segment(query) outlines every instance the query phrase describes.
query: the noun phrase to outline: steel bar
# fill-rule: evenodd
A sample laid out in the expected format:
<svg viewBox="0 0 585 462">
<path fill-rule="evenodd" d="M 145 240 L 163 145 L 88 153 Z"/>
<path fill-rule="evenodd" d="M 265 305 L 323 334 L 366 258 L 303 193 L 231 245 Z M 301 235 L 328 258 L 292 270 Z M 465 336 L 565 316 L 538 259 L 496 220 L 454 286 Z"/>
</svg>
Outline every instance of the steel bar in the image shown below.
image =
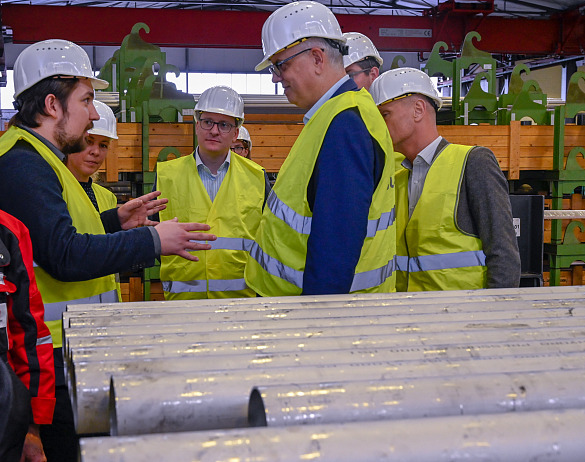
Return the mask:
<svg viewBox="0 0 585 462">
<path fill-rule="evenodd" d="M 406 300 L 417 301 L 427 298 L 435 300 L 443 298 L 453 298 L 460 300 L 465 297 L 477 297 L 484 298 L 493 297 L 493 301 L 503 297 L 511 300 L 532 299 L 549 295 L 557 299 L 565 298 L 569 293 L 580 294 L 585 293 L 585 286 L 560 286 L 554 287 L 500 289 L 466 290 L 435 292 L 402 292 L 379 294 L 341 294 L 310 296 L 296 296 L 257 298 L 221 299 L 210 299 L 194 301 L 179 301 L 138 302 L 99 304 L 89 304 L 68 305 L 67 312 L 76 311 L 88 311 L 88 307 L 94 309 L 132 309 L 147 306 L 164 306 L 169 307 L 186 305 L 185 303 L 204 306 L 221 306 L 291 304 L 310 304 L 331 302 L 337 304 L 373 300 Z"/>
<path fill-rule="evenodd" d="M 181 311 L 188 307 L 187 311 L 195 310 L 200 311 L 235 310 L 239 307 L 245 307 L 256 310 L 271 310 L 277 307 L 285 308 L 326 307 L 339 307 L 343 305 L 352 307 L 365 306 L 382 303 L 388 306 L 417 303 L 415 304 L 436 303 L 438 298 L 442 303 L 483 302 L 534 300 L 581 298 L 584 290 L 578 290 L 580 286 L 567 286 L 556 288 L 539 288 L 533 293 L 527 292 L 523 289 L 516 289 L 518 294 L 511 289 L 494 289 L 470 291 L 426 292 L 415 293 L 334 295 L 311 297 L 282 297 L 264 298 L 260 304 L 256 299 L 243 299 L 192 301 L 148 302 L 138 302 L 119 304 L 104 304 L 70 305 L 67 312 L 63 313 L 64 329 L 69 328 L 69 317 L 92 316 L 112 316 L 145 312 L 159 312 L 168 313 L 176 310 Z M 576 287 L 577 289 L 566 290 L 565 287 Z"/>
<path fill-rule="evenodd" d="M 385 360 L 375 355 L 368 357 L 353 354 L 347 363 L 340 361 L 336 351 L 330 355 L 324 354 L 323 359 L 320 363 L 309 366 L 299 357 L 294 367 L 274 367 L 267 361 L 260 359 L 242 363 L 240 370 L 232 369 L 229 373 L 238 376 L 261 374 L 293 374 L 288 377 L 289 382 L 312 382 L 332 380 L 345 380 L 349 378 L 365 378 L 432 377 L 458 374 L 463 376 L 481 373 L 510 372 L 528 372 L 536 370 L 581 369 L 585 363 L 585 354 L 581 352 L 577 353 L 534 355 L 525 355 L 521 357 L 491 357 L 483 359 L 449 361 L 401 361 L 393 357 Z M 193 361 L 185 361 L 160 359 L 117 362 L 93 362 L 76 364 L 75 374 L 71 376 L 70 387 L 73 407 L 78 433 L 108 432 L 109 428 L 108 408 L 109 404 L 110 380 L 112 376 L 161 374 L 168 373 L 188 372 L 203 374 L 205 378 L 212 376 L 214 372 L 226 371 L 222 358 L 216 355 L 214 368 L 205 370 Z M 159 392 L 152 393 L 163 401 L 180 401 L 191 395 L 187 393 L 165 395 L 171 389 L 162 387 Z M 247 402 L 251 386 L 247 386 L 242 395 L 244 415 L 247 415 Z M 212 409 L 211 413 L 217 413 L 218 409 Z M 234 392 L 234 383 L 229 393 Z M 262 383 L 272 383 L 271 379 Z M 308 378 L 301 379 L 306 373 Z M 149 406 L 155 407 L 152 401 Z"/>
<path fill-rule="evenodd" d="M 71 331 L 67 344 L 75 345 L 86 340 L 97 339 L 106 340 L 111 337 L 122 337 L 134 335 L 165 335 L 170 333 L 180 335 L 185 335 L 205 331 L 210 333 L 223 332 L 239 332 L 259 330 L 274 332 L 281 330 L 302 329 L 307 332 L 307 336 L 314 336 L 327 329 L 355 327 L 356 331 L 362 328 L 377 326 L 382 326 L 389 335 L 408 333 L 427 335 L 434 332 L 462 330 L 473 331 L 491 329 L 516 329 L 533 330 L 546 327 L 565 328 L 576 328 L 575 321 L 568 318 L 559 319 L 554 321 L 544 319 L 530 320 L 524 319 L 521 323 L 514 320 L 497 322 L 485 321 L 442 323 L 411 322 L 403 324 L 388 324 L 389 319 L 385 317 L 373 317 L 369 318 L 334 318 L 306 320 L 297 320 L 258 322 L 242 322 L 238 323 L 222 322 L 194 324 L 183 324 L 130 326 L 103 328 L 82 328 Z"/>
<path fill-rule="evenodd" d="M 334 317 L 389 316 L 395 317 L 404 316 L 419 316 L 437 314 L 468 314 L 482 312 L 494 316 L 498 313 L 505 312 L 510 318 L 517 312 L 516 316 L 522 316 L 525 311 L 536 310 L 554 310 L 561 309 L 576 314 L 585 308 L 585 298 L 581 297 L 573 299 L 553 300 L 510 301 L 503 303 L 496 303 L 492 301 L 467 303 L 453 302 L 442 303 L 429 300 L 430 304 L 410 304 L 399 306 L 389 306 L 383 303 L 378 305 L 356 307 L 352 306 L 301 308 L 292 307 L 267 309 L 256 309 L 245 307 L 233 310 L 205 311 L 194 310 L 188 305 L 171 312 L 165 310 L 152 313 L 147 310 L 129 315 L 105 316 L 96 316 L 86 315 L 82 317 L 69 318 L 69 328 L 65 332 L 75 328 L 88 327 L 104 327 L 125 325 L 168 324 L 183 322 L 208 322 L 217 320 L 232 321 L 272 319 L 286 319 Z"/>
<path fill-rule="evenodd" d="M 544 219 L 585 219 L 585 210 L 544 210 Z"/>
<path fill-rule="evenodd" d="M 239 371 L 206 373 L 196 372 L 167 375 L 125 376 L 113 375 L 110 386 L 109 417 L 112 434 L 119 435 L 233 428 L 247 426 L 250 415 L 249 406 L 251 389 L 264 383 L 271 386 L 260 388 L 268 390 L 267 407 L 269 414 L 277 399 L 270 389 L 292 391 L 296 388 L 301 391 L 320 386 L 326 391 L 329 386 L 339 391 L 335 384 L 369 380 L 378 384 L 385 383 L 396 387 L 384 408 L 377 409 L 364 392 L 360 401 L 349 396 L 346 405 L 362 403 L 364 409 L 353 409 L 355 415 L 373 413 L 424 412 L 423 401 L 438 399 L 441 395 L 430 392 L 433 383 L 439 391 L 443 385 L 442 400 L 429 406 L 429 414 L 434 406 L 445 411 L 450 403 L 443 401 L 460 389 L 480 396 L 476 407 L 481 406 L 482 393 L 491 396 L 481 380 L 490 375 L 469 364 L 462 363 L 455 368 L 457 375 L 444 376 L 453 373 L 446 365 L 436 368 L 436 376 L 430 371 L 428 375 L 418 376 L 415 368 L 398 367 L 395 374 L 388 372 L 389 368 L 371 366 L 345 365 L 323 369 L 317 368 L 303 368 L 297 371 L 286 369 L 277 369 L 254 372 Z M 534 361 L 507 360 L 504 369 L 510 375 L 521 376 L 507 363 L 514 362 L 522 370 L 531 373 L 555 373 L 559 370 L 554 363 L 545 361 L 541 366 Z M 416 383 L 427 383 L 426 396 L 420 398 L 421 405 L 413 411 L 402 406 L 411 398 L 410 404 L 415 403 L 414 393 L 424 388 Z M 274 410 L 275 419 L 282 421 L 287 411 L 292 415 L 303 406 L 299 404 L 297 408 Z M 552 390 L 549 398 L 556 396 L 567 396 L 570 392 L 564 392 L 565 383 L 558 383 L 559 390 Z M 315 416 L 315 423 L 319 423 L 320 406 L 313 409 L 309 406 L 304 409 L 307 414 Z M 578 387 L 580 391 L 572 402 L 580 401 L 585 407 L 585 398 L 581 386 L 574 384 L 572 391 Z M 576 376 L 583 378 L 583 361 L 575 372 L 567 370 L 567 377 Z M 486 363 L 490 372 L 505 377 L 490 360 Z M 500 405 L 501 413 L 512 399 L 509 395 Z M 484 406 L 498 407 L 486 395 Z M 520 388 L 519 386 L 502 391 L 504 395 Z M 469 384 L 456 389 L 459 379 Z M 420 365 L 419 371 L 423 374 L 429 369 Z M 534 389 L 526 387 L 533 397 Z M 464 400 L 462 395 L 461 402 L 470 403 L 470 399 Z M 328 396 L 323 392 L 322 399 L 327 400 Z M 302 394 L 296 401 L 302 403 Z M 455 412 L 464 413 L 458 407 Z M 378 396 L 382 396 L 384 391 L 380 390 Z M 317 394 L 315 401 L 321 398 Z M 292 397 L 289 402 L 295 403 Z"/>
<path fill-rule="evenodd" d="M 406 345 L 403 338 L 397 339 L 386 334 L 326 338 L 310 338 L 305 340 L 289 339 L 238 341 L 199 342 L 187 344 L 167 344 L 71 350 L 70 354 L 71 363 L 82 362 L 115 360 L 120 361 L 136 358 L 140 359 L 187 357 L 197 361 L 200 356 L 221 355 L 235 355 L 294 353 L 302 354 L 312 352 L 336 350 L 340 351 L 355 350 L 391 349 L 405 357 L 426 358 L 449 355 L 451 351 L 463 350 L 471 351 L 479 356 L 486 354 L 500 355 L 502 351 L 513 349 L 519 354 L 523 351 L 536 353 L 540 350 L 573 351 L 580 349 L 585 350 L 585 337 L 577 338 L 550 337 L 546 340 L 527 341 L 521 340 L 510 342 L 490 342 L 479 336 L 471 342 L 456 340 L 451 343 L 437 343 L 411 341 Z"/>
<path fill-rule="evenodd" d="M 363 336 L 384 334 L 387 341 L 394 341 L 396 345 L 409 345 L 416 342 L 422 344 L 449 344 L 457 342 L 476 342 L 479 335 L 485 341 L 493 342 L 500 341 L 505 342 L 535 340 L 543 340 L 553 338 L 568 338 L 585 337 L 585 327 L 581 328 L 568 327 L 548 330 L 534 330 L 523 328 L 504 330 L 485 329 L 481 330 L 455 330 L 451 332 L 431 332 L 427 333 L 417 332 L 393 332 L 393 324 L 356 326 L 308 328 L 256 329 L 242 331 L 210 332 L 203 328 L 196 332 L 187 333 L 143 334 L 120 336 L 96 337 L 78 337 L 69 340 L 69 355 L 76 353 L 76 359 L 82 361 L 102 350 L 113 348 L 139 346 L 149 347 L 156 345 L 199 345 L 219 339 L 224 342 L 268 342 L 288 339 L 302 342 L 311 339 L 327 339 L 352 335 L 359 339 Z"/>
<path fill-rule="evenodd" d="M 562 307 L 547 309 L 542 308 L 521 310 L 517 312 L 501 311 L 467 312 L 459 312 L 453 313 L 444 310 L 434 314 L 421 314 L 413 313 L 406 315 L 394 315 L 390 312 L 385 313 L 381 310 L 376 310 L 377 314 L 364 310 L 340 309 L 327 317 L 327 312 L 306 310 L 290 311 L 276 319 L 272 318 L 260 320 L 239 320 L 227 315 L 221 315 L 220 325 L 215 324 L 213 319 L 205 314 L 201 317 L 193 316 L 183 316 L 176 322 L 182 322 L 183 327 L 170 328 L 178 333 L 194 329 L 188 324 L 197 325 L 209 322 L 208 331 L 219 330 L 240 330 L 270 328 L 268 329 L 292 327 L 300 325 L 310 327 L 325 325 L 329 326 L 340 325 L 363 325 L 382 324 L 411 325 L 415 323 L 440 323 L 446 325 L 455 322 L 472 322 L 476 323 L 487 322 L 505 322 L 511 319 L 518 324 L 523 323 L 530 319 L 543 318 L 562 320 L 564 318 L 576 319 L 585 314 L 585 309 L 576 309 L 571 305 Z M 114 335 L 124 335 L 121 333 L 160 332 L 163 326 L 152 326 L 148 323 L 124 326 L 117 330 L 110 328 L 96 328 L 97 330 L 68 329 L 67 340 L 74 336 L 97 336 L 106 334 L 110 332 Z M 65 350 L 65 356 L 70 355 L 68 346 Z M 155 323 L 155 319 L 149 318 L 150 323 Z M 142 331 L 138 326 L 146 326 Z M 225 320 L 226 316 L 232 321 Z M 314 315 L 324 317 L 311 317 Z"/>
<path fill-rule="evenodd" d="M 124 321 L 126 317 L 161 314 L 170 315 L 176 315 L 184 313 L 231 313 L 244 311 L 254 313 L 277 313 L 289 310 L 312 310 L 325 309 L 393 307 L 393 311 L 398 310 L 397 306 L 406 311 L 416 305 L 422 311 L 437 311 L 449 308 L 457 309 L 454 305 L 476 306 L 477 311 L 489 306 L 492 310 L 505 309 L 501 306 L 518 303 L 518 307 L 531 304 L 535 307 L 548 307 L 574 303 L 578 305 L 583 299 L 582 293 L 573 293 L 559 301 L 558 294 L 543 294 L 539 297 L 512 299 L 513 297 L 491 296 L 443 297 L 436 298 L 428 297 L 418 300 L 407 299 L 369 300 L 345 302 L 332 301 L 312 303 L 294 303 L 280 304 L 274 303 L 226 304 L 222 305 L 214 304 L 202 304 L 200 300 L 196 301 L 185 301 L 181 304 L 175 301 L 172 305 L 164 304 L 169 302 L 147 302 L 130 309 L 124 304 L 75 305 L 75 307 L 85 307 L 84 311 L 68 311 L 63 314 L 64 328 L 76 327 L 105 326 Z"/>
<path fill-rule="evenodd" d="M 125 462 L 162 461 L 185 462 L 238 460 L 275 462 L 309 460 L 319 462 L 369 462 L 390 461 L 411 462 L 464 461 L 491 461 L 524 462 L 529 461 L 582 462 L 585 446 L 582 430 L 585 426 L 585 410 L 567 410 L 435 418 L 271 428 L 251 428 L 226 431 L 192 432 L 111 438 L 89 438 L 81 440 L 81 462 Z"/>
<path fill-rule="evenodd" d="M 428 379 L 390 379 L 383 381 L 366 381 L 270 385 L 255 387 L 251 393 L 248 415 L 251 426 L 281 426 L 405 419 L 454 415 L 469 415 L 579 408 L 585 408 L 585 369 L 571 371 L 547 371 L 543 372 L 475 375 L 466 377 L 453 376 Z"/>
</svg>

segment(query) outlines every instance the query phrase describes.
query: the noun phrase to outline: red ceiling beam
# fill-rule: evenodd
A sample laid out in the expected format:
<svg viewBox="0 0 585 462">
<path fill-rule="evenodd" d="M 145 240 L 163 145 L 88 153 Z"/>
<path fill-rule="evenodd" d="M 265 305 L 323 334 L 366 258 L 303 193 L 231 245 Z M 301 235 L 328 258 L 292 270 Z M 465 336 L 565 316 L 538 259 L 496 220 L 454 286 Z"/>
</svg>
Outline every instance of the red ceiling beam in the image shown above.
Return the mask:
<svg viewBox="0 0 585 462">
<path fill-rule="evenodd" d="M 31 43 L 49 38 L 64 38 L 83 45 L 107 45 L 118 46 L 136 22 L 145 22 L 150 28 L 150 33 L 143 36 L 146 41 L 161 46 L 196 47 L 260 48 L 261 28 L 269 13 L 261 12 L 248 12 L 196 10 L 37 6 L 31 5 L 2 5 L 2 22 L 12 28 L 14 43 Z M 513 19 L 490 16 L 452 15 L 419 17 L 390 15 L 336 15 L 344 31 L 357 31 L 368 35 L 381 51 L 400 52 L 429 52 L 437 41 L 445 41 L 452 51 L 459 51 L 466 33 L 474 29 L 483 37 L 477 48 L 493 53 L 506 53 L 536 55 L 556 53 L 569 55 L 582 53 L 581 44 L 585 45 L 585 26 L 580 16 L 570 15 L 548 20 Z"/>
</svg>

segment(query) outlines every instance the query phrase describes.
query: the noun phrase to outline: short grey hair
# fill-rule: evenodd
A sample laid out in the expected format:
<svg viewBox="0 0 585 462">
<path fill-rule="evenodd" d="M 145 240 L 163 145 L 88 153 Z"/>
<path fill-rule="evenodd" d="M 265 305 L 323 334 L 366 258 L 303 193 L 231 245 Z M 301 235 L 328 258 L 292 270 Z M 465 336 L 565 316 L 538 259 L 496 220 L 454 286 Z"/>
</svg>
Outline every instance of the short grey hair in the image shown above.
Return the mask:
<svg viewBox="0 0 585 462">
<path fill-rule="evenodd" d="M 311 48 L 315 47 L 322 48 L 327 56 L 333 67 L 338 68 L 344 70 L 343 61 L 343 57 L 339 48 L 332 46 L 328 40 L 323 38 L 315 37 L 311 37 L 304 42 Z"/>
</svg>

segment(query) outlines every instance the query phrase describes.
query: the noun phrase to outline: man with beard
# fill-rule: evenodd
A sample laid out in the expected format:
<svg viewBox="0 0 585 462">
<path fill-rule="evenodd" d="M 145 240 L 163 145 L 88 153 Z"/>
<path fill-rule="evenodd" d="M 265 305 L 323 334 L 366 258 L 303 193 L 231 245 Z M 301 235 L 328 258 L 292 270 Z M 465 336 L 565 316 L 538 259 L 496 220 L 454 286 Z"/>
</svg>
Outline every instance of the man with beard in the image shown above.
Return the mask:
<svg viewBox="0 0 585 462">
<path fill-rule="evenodd" d="M 111 274 L 152 266 L 159 255 L 178 255 L 194 262 L 199 259 L 188 251 L 209 249 L 210 245 L 195 243 L 196 240 L 215 240 L 215 236 L 191 231 L 207 231 L 210 226 L 194 223 L 178 223 L 176 219 L 161 223 L 154 227 L 142 227 L 125 231 L 116 208 L 99 215 L 75 178 L 63 163 L 66 155 L 83 150 L 88 130 L 99 117 L 93 104 L 95 89 L 107 88 L 108 82 L 94 77 L 88 56 L 79 45 L 63 40 L 51 39 L 31 45 L 19 55 L 14 65 L 15 105 L 18 111 L 11 121 L 9 130 L 0 138 L 0 208 L 21 220 L 30 231 L 37 283 L 45 305 L 45 321 L 51 332 L 54 348 L 57 404 L 52 425 L 41 427 L 41 435 L 48 461 L 77 461 L 77 445 L 72 412 L 65 381 L 62 355 L 61 316 L 67 304 L 110 302 L 117 300 L 115 281 Z M 128 219 L 133 220 L 137 214 L 145 217 L 158 210 L 159 201 L 149 201 L 138 207 Z"/>
</svg>

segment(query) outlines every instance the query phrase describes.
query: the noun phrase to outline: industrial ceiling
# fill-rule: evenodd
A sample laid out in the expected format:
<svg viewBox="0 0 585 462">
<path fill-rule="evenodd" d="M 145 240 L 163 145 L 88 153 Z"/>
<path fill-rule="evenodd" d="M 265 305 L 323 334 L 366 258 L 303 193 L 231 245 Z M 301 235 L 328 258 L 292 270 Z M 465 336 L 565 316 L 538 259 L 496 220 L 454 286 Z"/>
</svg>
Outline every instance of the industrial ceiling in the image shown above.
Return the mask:
<svg viewBox="0 0 585 462">
<path fill-rule="evenodd" d="M 480 13 L 487 10 L 494 16 L 532 18 L 550 18 L 576 9 L 585 8 L 585 3 L 581 0 L 534 1 L 530 2 L 522 0 L 455 0 L 451 1 L 439 0 L 430 1 L 420 0 L 330 0 L 325 2 L 335 13 L 348 14 L 414 15 L 420 16 L 439 9 L 442 4 L 454 4 L 460 9 L 476 10 Z M 85 0 L 3 0 L 2 4 L 66 6 L 173 9 L 187 9 L 241 11 L 274 11 L 277 7 L 290 2 L 279 0 L 200 0 L 162 1 L 154 2 L 145 0 L 131 1 Z"/>
</svg>

